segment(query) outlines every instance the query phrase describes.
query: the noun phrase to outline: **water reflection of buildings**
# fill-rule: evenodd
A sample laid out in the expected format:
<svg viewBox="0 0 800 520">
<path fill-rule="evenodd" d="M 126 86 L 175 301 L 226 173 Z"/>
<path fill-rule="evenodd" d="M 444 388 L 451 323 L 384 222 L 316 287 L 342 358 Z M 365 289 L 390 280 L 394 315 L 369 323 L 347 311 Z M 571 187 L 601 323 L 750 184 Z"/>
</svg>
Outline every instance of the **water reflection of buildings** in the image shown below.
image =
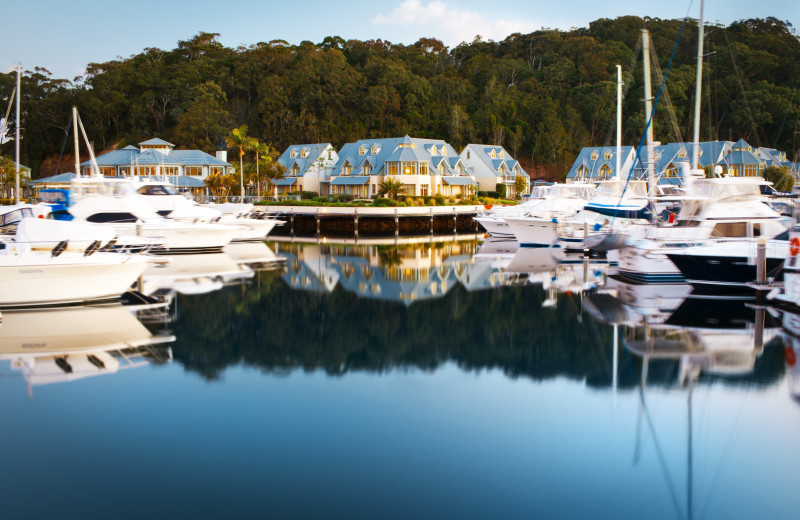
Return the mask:
<svg viewBox="0 0 800 520">
<path fill-rule="evenodd" d="M 278 254 L 287 258 L 287 269 L 283 278 L 290 287 L 301 290 L 331 292 L 337 285 L 362 297 L 402 302 L 407 305 L 416 301 L 442 297 L 459 284 L 469 291 L 485 290 L 510 285 L 541 284 L 553 300 L 558 293 L 581 292 L 595 286 L 603 277 L 605 261 L 590 260 L 585 262 L 577 256 L 573 258 L 565 257 L 560 250 L 520 248 L 515 241 L 492 240 L 478 241 L 469 239 L 464 241 L 430 242 L 412 242 L 400 245 L 376 243 L 361 239 L 357 244 L 312 243 L 308 244 L 276 243 Z"/>
<path fill-rule="evenodd" d="M 175 337 L 169 334 L 153 334 L 126 308 L 120 305 L 92 307 L 70 307 L 40 310 L 25 310 L 3 311 L 0 327 L 0 359 L 10 360 L 12 369 L 20 371 L 26 381 L 31 396 L 32 386 L 73 381 L 89 377 L 113 373 L 151 363 L 163 363 L 172 361 L 172 350 L 163 344 L 175 341 Z"/>
</svg>

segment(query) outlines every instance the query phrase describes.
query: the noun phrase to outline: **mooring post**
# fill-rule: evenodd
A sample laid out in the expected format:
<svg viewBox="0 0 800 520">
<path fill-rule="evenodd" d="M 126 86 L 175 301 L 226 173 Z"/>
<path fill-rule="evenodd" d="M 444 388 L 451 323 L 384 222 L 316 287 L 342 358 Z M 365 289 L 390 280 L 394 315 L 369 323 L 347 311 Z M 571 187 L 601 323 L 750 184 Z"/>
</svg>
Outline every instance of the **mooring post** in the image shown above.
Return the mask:
<svg viewBox="0 0 800 520">
<path fill-rule="evenodd" d="M 763 351 L 764 342 L 765 310 L 764 306 L 758 306 L 755 311 L 755 326 L 754 349 L 757 355 L 760 355 Z"/>
<path fill-rule="evenodd" d="M 767 291 L 766 285 L 767 281 L 766 254 L 767 239 L 764 235 L 758 237 L 756 253 L 756 265 L 757 269 L 756 276 L 756 283 L 757 287 L 756 292 L 756 304 L 760 305 L 764 303 L 765 296 Z"/>
<path fill-rule="evenodd" d="M 586 241 L 588 237 L 589 229 L 589 224 L 588 222 L 584 222 L 583 231 L 583 248 L 584 258 L 588 258 L 589 254 L 589 250 L 586 246 Z"/>
</svg>

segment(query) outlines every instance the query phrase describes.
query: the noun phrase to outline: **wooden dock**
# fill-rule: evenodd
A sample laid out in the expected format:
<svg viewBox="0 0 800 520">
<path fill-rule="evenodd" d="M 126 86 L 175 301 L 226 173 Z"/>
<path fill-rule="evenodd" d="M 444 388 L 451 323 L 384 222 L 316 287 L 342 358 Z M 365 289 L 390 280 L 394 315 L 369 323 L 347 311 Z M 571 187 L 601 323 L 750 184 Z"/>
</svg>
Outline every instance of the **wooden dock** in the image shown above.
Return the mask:
<svg viewBox="0 0 800 520">
<path fill-rule="evenodd" d="M 276 228 L 273 234 L 294 236 L 296 233 L 317 236 L 334 234 L 358 237 L 360 233 L 371 235 L 388 235 L 436 233 L 480 232 L 482 228 L 472 218 L 485 209 L 482 205 L 399 207 L 342 207 L 320 206 L 290 206 L 256 206 L 255 211 L 286 220 L 289 225 Z"/>
</svg>

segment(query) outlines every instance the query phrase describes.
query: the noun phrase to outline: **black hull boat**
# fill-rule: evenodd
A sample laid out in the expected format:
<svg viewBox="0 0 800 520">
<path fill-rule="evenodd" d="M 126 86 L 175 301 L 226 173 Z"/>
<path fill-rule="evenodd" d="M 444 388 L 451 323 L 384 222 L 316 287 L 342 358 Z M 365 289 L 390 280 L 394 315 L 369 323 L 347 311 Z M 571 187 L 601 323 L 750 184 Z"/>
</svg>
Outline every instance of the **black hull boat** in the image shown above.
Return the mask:
<svg viewBox="0 0 800 520">
<path fill-rule="evenodd" d="M 732 291 L 739 292 L 744 291 L 749 292 L 756 290 L 749 286 L 757 279 L 757 268 L 753 258 L 746 256 L 732 256 L 702 255 L 679 253 L 668 253 L 668 257 L 681 272 L 687 282 L 693 285 L 697 291 L 723 292 Z M 777 282 L 783 280 L 783 269 L 784 258 L 767 257 L 767 281 Z"/>
</svg>

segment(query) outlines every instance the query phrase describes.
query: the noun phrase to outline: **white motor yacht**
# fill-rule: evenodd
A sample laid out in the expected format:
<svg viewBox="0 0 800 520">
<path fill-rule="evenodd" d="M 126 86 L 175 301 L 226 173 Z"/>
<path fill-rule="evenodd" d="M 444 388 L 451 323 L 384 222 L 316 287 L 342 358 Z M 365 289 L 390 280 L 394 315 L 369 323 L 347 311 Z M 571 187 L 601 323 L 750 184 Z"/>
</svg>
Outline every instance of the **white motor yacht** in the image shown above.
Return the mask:
<svg viewBox="0 0 800 520">
<path fill-rule="evenodd" d="M 98 176 L 75 178 L 71 184 L 71 200 L 69 211 L 75 220 L 100 224 L 111 227 L 118 234 L 151 237 L 162 237 L 166 254 L 189 253 L 218 252 L 239 234 L 248 230 L 243 226 L 169 220 L 159 215 L 137 195 L 132 192 L 131 182 L 126 179 L 109 179 Z"/>
<path fill-rule="evenodd" d="M 147 256 L 105 252 L 89 249 L 83 252 L 70 251 L 66 240 L 60 242 L 50 251 L 32 248 L 30 243 L 20 240 L 28 235 L 26 230 L 28 223 L 39 223 L 35 220 L 27 218 L 18 223 L 17 240 L 0 243 L 0 307 L 13 307 L 47 305 L 117 298 L 131 286 L 150 264 Z M 34 239 L 34 244 L 41 242 Z"/>
<path fill-rule="evenodd" d="M 558 241 L 557 229 L 559 221 L 573 219 L 594 196 L 594 187 L 584 184 L 561 184 L 550 186 L 544 198 L 530 208 L 526 208 L 524 215 L 503 218 L 522 247 L 550 247 Z"/>
<path fill-rule="evenodd" d="M 786 231 L 790 219 L 782 216 L 762 202 L 760 188 L 766 181 L 757 177 L 696 179 L 692 183 L 691 194 L 686 198 L 673 224 L 660 226 L 647 225 L 629 226 L 626 230 L 628 237 L 623 248 L 619 250 L 617 274 L 636 281 L 652 283 L 670 283 L 681 282 L 685 279 L 673 262 L 667 257 L 667 253 L 679 253 L 683 248 L 700 245 L 708 239 L 724 239 L 729 242 L 733 240 L 752 239 L 762 236 L 772 238 Z"/>
<path fill-rule="evenodd" d="M 280 220 L 268 218 L 252 218 L 253 204 L 226 204 L 201 206 L 194 201 L 176 192 L 174 188 L 168 181 L 145 178 L 137 178 L 138 180 L 131 179 L 133 190 L 143 201 L 160 215 L 168 219 L 185 222 L 217 223 L 238 226 L 240 230 L 232 241 L 263 241 L 276 225 L 284 224 Z"/>
</svg>

